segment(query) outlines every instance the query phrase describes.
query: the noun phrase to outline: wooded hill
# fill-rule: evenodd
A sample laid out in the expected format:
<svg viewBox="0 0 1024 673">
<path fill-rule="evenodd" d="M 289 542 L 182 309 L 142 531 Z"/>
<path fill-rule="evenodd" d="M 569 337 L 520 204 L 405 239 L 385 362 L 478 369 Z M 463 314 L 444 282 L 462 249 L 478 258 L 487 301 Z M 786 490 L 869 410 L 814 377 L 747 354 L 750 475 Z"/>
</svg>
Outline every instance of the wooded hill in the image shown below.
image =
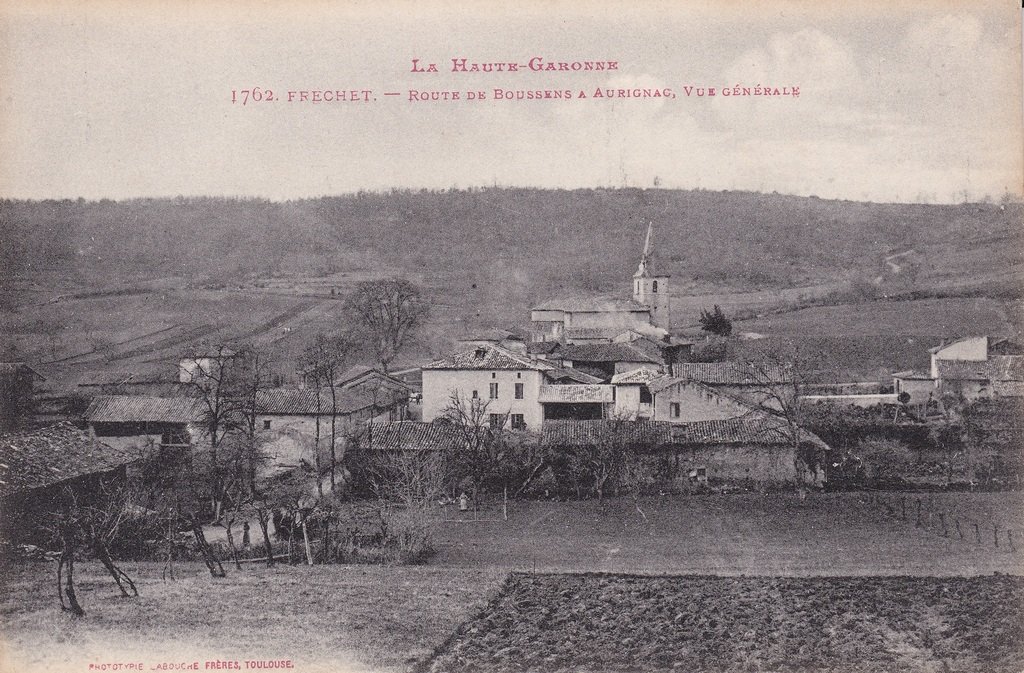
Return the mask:
<svg viewBox="0 0 1024 673">
<path fill-rule="evenodd" d="M 554 190 L 493 188 L 464 191 L 392 191 L 283 202 L 212 197 L 110 201 L 0 201 L 0 258 L 9 303 L 15 281 L 27 282 L 56 271 L 87 286 L 108 286 L 159 277 L 185 277 L 194 285 L 227 283 L 283 275 L 319 276 L 342 271 L 385 269 L 428 275 L 434 292 L 457 292 L 478 282 L 496 288 L 515 302 L 530 301 L 563 291 L 624 293 L 639 256 L 647 221 L 654 222 L 657 267 L 673 276 L 674 292 L 781 288 L 860 278 L 870 280 L 902 272 L 901 283 L 927 287 L 933 282 L 973 281 L 1019 269 L 1024 255 L 1021 204 L 904 205 L 866 203 L 740 192 L 621 189 Z M 895 254 L 899 265 L 885 263 Z"/>
</svg>

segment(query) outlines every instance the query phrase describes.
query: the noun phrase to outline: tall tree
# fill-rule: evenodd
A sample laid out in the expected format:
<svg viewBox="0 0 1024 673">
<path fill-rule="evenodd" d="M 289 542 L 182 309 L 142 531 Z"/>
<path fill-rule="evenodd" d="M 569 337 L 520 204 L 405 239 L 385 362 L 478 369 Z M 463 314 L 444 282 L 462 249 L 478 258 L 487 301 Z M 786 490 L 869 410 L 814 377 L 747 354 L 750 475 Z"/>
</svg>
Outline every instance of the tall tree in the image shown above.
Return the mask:
<svg viewBox="0 0 1024 673">
<path fill-rule="evenodd" d="M 360 283 L 346 303 L 347 311 L 364 332 L 383 371 L 387 374 L 389 365 L 413 333 L 424 321 L 428 313 L 428 307 L 418 287 L 406 279 L 383 279 Z"/>
<path fill-rule="evenodd" d="M 304 359 L 306 378 L 318 391 L 326 385 L 330 396 L 331 439 L 330 446 L 330 491 L 337 490 L 337 454 L 338 434 L 337 430 L 338 394 L 336 383 L 356 345 L 356 339 L 350 332 L 329 337 L 321 333 L 317 334 L 312 345 L 304 352 Z"/>
<path fill-rule="evenodd" d="M 183 379 L 202 403 L 202 423 L 210 447 L 209 490 L 214 522 L 219 519 L 225 493 L 225 474 L 221 453 L 221 445 L 232 431 L 238 430 L 237 398 L 232 393 L 235 371 L 234 362 L 236 351 L 225 344 L 215 344 L 203 347 L 199 353 L 186 356 L 178 360 Z"/>
</svg>

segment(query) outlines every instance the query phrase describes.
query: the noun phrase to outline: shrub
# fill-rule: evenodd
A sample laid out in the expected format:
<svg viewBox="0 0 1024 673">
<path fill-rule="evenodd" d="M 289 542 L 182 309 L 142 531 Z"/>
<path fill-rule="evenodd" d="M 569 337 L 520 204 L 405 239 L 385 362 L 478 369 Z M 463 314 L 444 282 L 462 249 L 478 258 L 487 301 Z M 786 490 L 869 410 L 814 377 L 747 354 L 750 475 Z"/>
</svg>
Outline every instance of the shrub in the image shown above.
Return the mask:
<svg viewBox="0 0 1024 673">
<path fill-rule="evenodd" d="M 725 315 L 720 306 L 716 304 L 710 312 L 703 308 L 699 320 L 702 330 L 721 336 L 729 336 L 732 332 L 732 322 Z"/>
</svg>

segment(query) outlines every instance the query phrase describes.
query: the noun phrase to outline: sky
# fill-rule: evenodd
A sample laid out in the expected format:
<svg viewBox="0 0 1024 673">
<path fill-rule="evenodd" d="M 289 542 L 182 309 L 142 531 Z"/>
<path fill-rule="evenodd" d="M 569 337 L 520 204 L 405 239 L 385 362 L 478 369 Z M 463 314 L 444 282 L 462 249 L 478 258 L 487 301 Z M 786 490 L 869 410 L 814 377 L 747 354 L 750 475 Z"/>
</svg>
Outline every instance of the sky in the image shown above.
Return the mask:
<svg viewBox="0 0 1024 673">
<path fill-rule="evenodd" d="M 47 2 L 15 0 L 0 7 L 0 196 L 11 198 L 115 198 L 208 195 L 291 199 L 369 190 L 502 186 L 565 188 L 622 186 L 761 191 L 864 201 L 955 202 L 1020 195 L 1024 180 L 1022 128 L 1021 13 L 1014 1 L 884 3 L 695 2 L 531 2 L 508 4 L 253 2 Z M 450 61 L 527 63 L 534 56 L 549 62 L 615 61 L 615 71 L 452 73 Z M 287 102 L 288 91 L 371 90 L 370 102 Z M 669 98 L 594 98 L 594 89 L 670 89 Z M 494 91 L 566 91 L 570 99 L 494 100 Z M 274 91 L 275 101 L 232 102 L 232 93 L 255 87 Z M 410 101 L 409 90 L 460 92 L 459 101 Z M 438 65 L 439 73 L 411 73 L 413 59 Z M 730 95 L 770 88 L 799 95 Z M 469 91 L 486 93 L 485 100 L 466 100 Z"/>
</svg>

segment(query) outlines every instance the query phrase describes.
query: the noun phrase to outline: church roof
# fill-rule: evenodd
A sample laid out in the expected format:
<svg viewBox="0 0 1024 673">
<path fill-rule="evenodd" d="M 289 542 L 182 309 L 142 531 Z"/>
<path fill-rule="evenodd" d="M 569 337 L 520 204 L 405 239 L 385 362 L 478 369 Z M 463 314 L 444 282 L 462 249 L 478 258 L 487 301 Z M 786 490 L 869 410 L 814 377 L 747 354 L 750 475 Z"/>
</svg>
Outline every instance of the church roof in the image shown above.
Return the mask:
<svg viewBox="0 0 1024 673">
<path fill-rule="evenodd" d="M 598 343 L 596 344 L 571 344 L 563 346 L 559 349 L 559 355 L 563 360 L 585 362 L 627 362 L 661 364 L 661 360 L 651 354 L 648 354 L 628 343 Z"/>
<path fill-rule="evenodd" d="M 578 298 L 557 298 L 548 300 L 536 306 L 531 310 L 558 310 L 575 313 L 586 312 L 600 313 L 607 312 L 639 312 L 650 313 L 650 308 L 633 300 L 607 299 L 588 297 Z"/>
</svg>

